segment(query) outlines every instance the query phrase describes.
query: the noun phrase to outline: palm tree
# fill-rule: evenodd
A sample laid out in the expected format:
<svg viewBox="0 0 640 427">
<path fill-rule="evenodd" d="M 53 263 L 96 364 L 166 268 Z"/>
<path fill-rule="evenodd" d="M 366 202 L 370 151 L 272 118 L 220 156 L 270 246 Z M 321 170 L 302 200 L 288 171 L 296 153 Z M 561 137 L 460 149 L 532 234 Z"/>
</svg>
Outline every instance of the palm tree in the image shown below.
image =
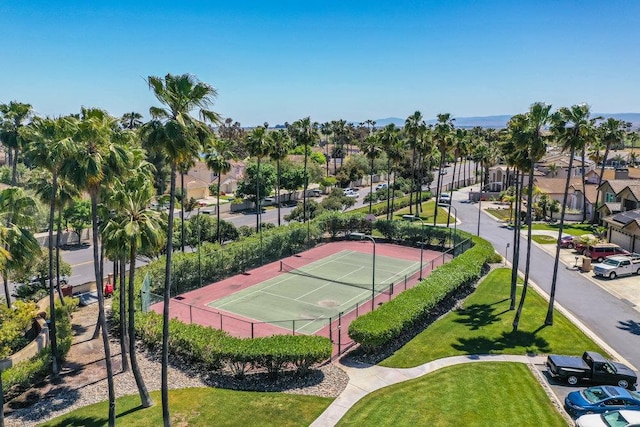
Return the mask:
<svg viewBox="0 0 640 427">
<path fill-rule="evenodd" d="M 116 120 L 110 116 L 103 110 L 82 108 L 78 131 L 74 137 L 76 144 L 69 161 L 65 162 L 60 172 L 79 189 L 86 191 L 90 195 L 91 204 L 94 268 L 99 308 L 99 316 L 94 337 L 101 331 L 105 354 L 105 361 L 107 373 L 109 401 L 109 425 L 115 425 L 115 393 L 114 389 L 110 347 L 104 307 L 103 275 L 99 239 L 99 220 L 98 216 L 100 197 L 101 192 L 113 182 L 114 177 L 124 175 L 129 169 L 129 152 L 124 146 L 114 143 L 117 139 L 115 134 L 120 130 Z"/>
<path fill-rule="evenodd" d="M 425 132 L 426 128 L 421 112 L 416 111 L 405 120 L 404 128 L 404 132 L 407 138 L 408 144 L 412 148 L 411 169 L 411 174 L 410 201 L 409 206 L 410 210 L 410 214 L 413 214 L 413 192 L 416 188 L 417 174 L 416 170 L 417 168 L 416 163 L 418 146 L 424 132 Z M 416 212 L 416 216 L 420 213 Z"/>
<path fill-rule="evenodd" d="M 0 112 L 3 116 L 4 120 L 0 129 L 0 141 L 7 147 L 9 154 L 9 161 L 12 169 L 11 180 L 11 185 L 14 186 L 17 184 L 17 166 L 20 150 L 22 149 L 24 141 L 19 131 L 21 127 L 26 124 L 23 122 L 30 120 L 33 115 L 32 105 L 13 101 L 8 104 L 0 104 Z"/>
<path fill-rule="evenodd" d="M 438 170 L 439 170 L 436 189 L 436 201 L 440 199 L 442 180 L 442 174 L 439 172 L 443 169 L 446 159 L 447 153 L 453 144 L 453 133 L 454 129 L 453 122 L 456 119 L 452 119 L 449 113 L 437 114 L 437 122 L 434 128 L 434 132 L 433 137 L 440 153 L 440 161 Z M 437 222 L 437 216 L 438 212 L 437 205 L 434 214 L 434 221 L 433 225 L 435 226 Z"/>
<path fill-rule="evenodd" d="M 269 139 L 267 135 L 267 127 L 256 127 L 248 134 L 245 140 L 245 143 L 250 155 L 256 158 L 257 162 L 256 193 L 256 232 L 261 235 L 261 195 L 259 194 L 260 174 L 261 159 L 268 155 L 270 150 L 269 143 Z"/>
<path fill-rule="evenodd" d="M 49 306 L 51 315 L 50 322 L 50 338 L 52 345 L 52 371 L 55 377 L 59 371 L 59 366 L 55 319 L 55 301 L 53 281 L 54 274 L 53 263 L 53 248 L 54 244 L 53 235 L 55 211 L 58 201 L 59 191 L 58 184 L 60 175 L 65 164 L 71 155 L 72 151 L 72 138 L 78 129 L 78 121 L 71 117 L 55 119 L 38 119 L 29 127 L 23 133 L 26 139 L 30 141 L 27 147 L 27 155 L 35 166 L 45 169 L 51 174 L 51 185 L 46 184 L 46 188 L 50 187 L 50 191 L 45 200 L 49 200 L 48 237 L 48 251 L 49 267 L 48 271 L 49 285 Z M 56 265 L 56 289 L 60 290 L 59 271 L 59 265 Z M 56 247 L 56 260 L 58 260 L 59 252 L 58 244 Z"/>
<path fill-rule="evenodd" d="M 611 146 L 622 141 L 624 137 L 623 122 L 613 118 L 608 118 L 606 121 L 602 122 L 598 128 L 598 132 L 599 140 L 603 142 L 605 147 L 605 152 L 602 161 L 600 173 L 598 179 L 598 186 L 596 196 L 596 207 L 598 203 L 600 194 L 600 186 L 602 183 L 606 162 Z M 592 223 L 596 223 L 596 210 L 594 207 L 592 214 Z"/>
<path fill-rule="evenodd" d="M 309 183 L 307 166 L 308 156 L 310 149 L 309 147 L 317 141 L 319 137 L 317 129 L 313 125 L 310 120 L 310 116 L 296 121 L 292 125 L 290 129 L 292 136 L 292 138 L 298 146 L 304 146 L 304 177 L 303 204 L 304 220 L 306 223 L 309 219 L 307 207 L 307 192 Z"/>
<path fill-rule="evenodd" d="M 544 156 L 546 149 L 545 136 L 543 132 L 550 119 L 550 114 L 551 106 L 543 103 L 534 103 L 530 108 L 529 113 L 513 116 L 509 123 L 512 138 L 518 150 L 522 152 L 522 156 L 528 160 L 528 166 L 526 170 L 529 175 L 528 183 L 527 206 L 527 221 L 528 227 L 527 250 L 524 283 L 520 300 L 512 326 L 514 331 L 517 331 L 528 287 L 530 268 L 532 233 L 532 222 L 531 218 L 533 201 L 533 172 L 535 167 L 535 163 Z"/>
<path fill-rule="evenodd" d="M 133 129 L 137 129 L 141 127 L 143 123 L 142 118 L 144 117 L 140 113 L 134 112 L 127 112 L 119 119 L 120 123 L 123 128 L 132 130 Z"/>
<path fill-rule="evenodd" d="M 387 156 L 387 170 L 388 174 L 387 179 L 387 220 L 391 219 L 392 215 L 392 209 L 390 205 L 394 191 L 396 174 L 395 169 L 397 165 L 404 157 L 404 140 L 400 138 L 400 130 L 392 123 L 383 128 L 380 135 L 380 142 L 384 151 Z M 391 185 L 391 176 L 393 170 L 394 182 L 394 186 Z"/>
<path fill-rule="evenodd" d="M 269 153 L 271 159 L 276 161 L 277 174 L 276 189 L 277 195 L 276 195 L 278 215 L 278 226 L 281 226 L 281 215 L 280 192 L 281 168 L 281 161 L 285 159 L 288 155 L 292 142 L 287 132 L 281 129 L 277 131 L 268 133 L 270 150 Z M 330 130 L 327 125 L 322 129 L 325 136 L 328 128 Z"/>
<path fill-rule="evenodd" d="M 570 151 L 570 156 L 568 170 L 561 209 L 557 240 L 556 250 L 548 309 L 545 321 L 546 325 L 553 325 L 553 313 L 557 281 L 557 276 L 563 227 L 573 162 L 576 150 L 581 150 L 584 152 L 586 145 L 595 140 L 595 133 L 594 121 L 590 117 L 590 107 L 585 104 L 579 104 L 569 108 L 565 107 L 560 108 L 552 117 L 552 132 L 562 147 L 563 151 Z M 586 213 L 586 206 L 583 207 Z"/>
<path fill-rule="evenodd" d="M 373 213 L 372 212 L 373 190 L 372 183 L 373 185 L 374 165 L 374 160 L 380 156 L 381 150 L 379 138 L 376 134 L 370 134 L 365 140 L 362 144 L 361 148 L 366 157 L 370 160 L 370 185 L 369 208 L 369 214 Z"/>
<path fill-rule="evenodd" d="M 127 324 L 128 345 L 132 372 L 139 392 L 142 407 L 150 407 L 153 403 L 145 384 L 137 361 L 135 339 L 135 276 L 137 255 L 140 250 L 144 253 L 153 250 L 161 245 L 163 228 L 159 212 L 148 208 L 154 195 L 154 189 L 151 184 L 152 180 L 153 167 L 138 156 L 135 169 L 136 174 L 125 182 L 116 183 L 111 203 L 119 207 L 116 217 L 112 219 L 107 227 L 113 227 L 122 239 L 124 248 L 128 253 L 129 269 Z M 122 281 L 121 294 L 125 293 L 125 282 Z"/>
<path fill-rule="evenodd" d="M 164 78 L 153 76 L 148 76 L 148 84 L 155 96 L 166 108 L 150 107 L 150 113 L 154 120 L 145 125 L 147 129 L 142 133 L 148 135 L 148 140 L 160 151 L 164 153 L 171 165 L 170 194 L 170 201 L 167 232 L 163 319 L 162 372 L 162 380 L 161 389 L 164 426 L 170 425 L 170 417 L 168 395 L 168 354 L 169 310 L 171 278 L 171 263 L 173 247 L 171 238 L 173 231 L 177 167 L 186 160 L 197 157 L 203 143 L 208 137 L 210 130 L 204 122 L 219 123 L 219 114 L 207 109 L 213 102 L 218 92 L 211 86 L 188 74 L 178 75 L 167 74 Z M 201 120 L 196 119 L 190 115 L 191 111 L 197 109 Z"/>
<path fill-rule="evenodd" d="M 216 197 L 217 231 L 218 244 L 222 244 L 222 238 L 220 230 L 220 203 L 221 181 L 222 175 L 229 172 L 231 169 L 231 165 L 230 160 L 234 158 L 234 154 L 230 149 L 230 145 L 228 140 L 211 138 L 207 142 L 205 146 L 204 153 L 205 163 L 210 170 L 217 174 L 218 186 Z"/>
</svg>

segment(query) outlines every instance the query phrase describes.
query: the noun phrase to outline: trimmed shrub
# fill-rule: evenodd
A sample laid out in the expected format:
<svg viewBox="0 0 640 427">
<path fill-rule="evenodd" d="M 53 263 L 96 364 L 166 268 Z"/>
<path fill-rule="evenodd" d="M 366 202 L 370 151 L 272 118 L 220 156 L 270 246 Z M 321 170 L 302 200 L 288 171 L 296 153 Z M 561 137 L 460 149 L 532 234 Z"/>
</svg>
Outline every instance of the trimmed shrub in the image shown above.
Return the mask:
<svg viewBox="0 0 640 427">
<path fill-rule="evenodd" d="M 415 323 L 429 315 L 430 311 L 448 296 L 460 288 L 471 285 L 481 277 L 488 262 L 492 259 L 495 252 L 490 243 L 485 240 L 463 232 L 459 232 L 463 237 L 472 238 L 474 243 L 473 247 L 451 261 L 435 270 L 415 287 L 400 294 L 396 298 L 381 306 L 376 310 L 358 318 L 349 325 L 349 336 L 361 345 L 362 349 L 366 352 L 375 352 L 392 340 L 398 337 Z"/>
</svg>

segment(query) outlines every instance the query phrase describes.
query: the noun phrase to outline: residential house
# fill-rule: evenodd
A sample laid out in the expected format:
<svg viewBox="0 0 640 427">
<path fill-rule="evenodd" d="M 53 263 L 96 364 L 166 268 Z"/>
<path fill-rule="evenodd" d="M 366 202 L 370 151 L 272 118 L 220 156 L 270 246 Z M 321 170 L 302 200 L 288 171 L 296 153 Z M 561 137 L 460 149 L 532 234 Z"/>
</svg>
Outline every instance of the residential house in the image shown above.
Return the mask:
<svg viewBox="0 0 640 427">
<path fill-rule="evenodd" d="M 540 161 L 535 164 L 535 168 L 546 176 L 553 178 L 566 178 L 568 173 L 570 157 L 567 153 L 547 153 Z M 583 165 L 582 163 L 581 156 L 574 156 L 571 174 L 572 177 L 579 177 L 583 175 L 582 170 Z M 596 163 L 589 159 L 585 159 L 584 168 L 586 173 L 596 168 Z"/>
<path fill-rule="evenodd" d="M 640 180 L 614 180 L 605 182 L 600 186 L 602 207 L 598 210 L 602 213 L 609 211 L 609 215 L 603 217 L 602 221 L 608 228 L 607 234 L 610 242 L 615 243 L 628 250 L 635 252 L 640 252 Z M 608 204 L 609 209 L 605 209 Z"/>
</svg>

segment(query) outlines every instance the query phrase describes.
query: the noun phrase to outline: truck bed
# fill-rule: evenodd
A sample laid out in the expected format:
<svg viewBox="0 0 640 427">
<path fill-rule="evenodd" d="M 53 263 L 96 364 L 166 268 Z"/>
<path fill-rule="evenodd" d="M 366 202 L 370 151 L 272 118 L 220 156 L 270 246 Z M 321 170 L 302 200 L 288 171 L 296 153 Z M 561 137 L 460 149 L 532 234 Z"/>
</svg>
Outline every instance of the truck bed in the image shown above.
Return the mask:
<svg viewBox="0 0 640 427">
<path fill-rule="evenodd" d="M 549 355 L 548 358 L 553 364 L 556 367 L 572 369 L 590 371 L 590 367 L 582 358 L 578 357 L 558 355 Z"/>
</svg>

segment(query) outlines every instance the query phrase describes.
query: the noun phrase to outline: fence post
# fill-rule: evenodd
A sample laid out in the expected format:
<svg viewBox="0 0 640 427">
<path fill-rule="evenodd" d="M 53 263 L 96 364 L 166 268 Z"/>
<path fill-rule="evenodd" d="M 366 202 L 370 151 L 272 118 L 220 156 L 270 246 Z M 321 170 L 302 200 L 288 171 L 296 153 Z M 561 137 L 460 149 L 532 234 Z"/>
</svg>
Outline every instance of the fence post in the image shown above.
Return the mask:
<svg viewBox="0 0 640 427">
<path fill-rule="evenodd" d="M 193 324 L 192 313 L 192 305 L 189 305 L 190 322 L 190 324 Z"/>
<path fill-rule="evenodd" d="M 292 322 L 292 335 L 296 336 L 295 335 L 295 319 L 293 319 Z"/>
<path fill-rule="evenodd" d="M 332 331 L 332 319 L 333 318 L 329 317 L 329 338 L 331 343 L 333 344 Z"/>
<path fill-rule="evenodd" d="M 342 312 L 340 312 L 338 316 L 338 327 L 337 325 L 338 333 L 338 355 L 342 354 L 341 353 L 341 320 Z"/>
</svg>

